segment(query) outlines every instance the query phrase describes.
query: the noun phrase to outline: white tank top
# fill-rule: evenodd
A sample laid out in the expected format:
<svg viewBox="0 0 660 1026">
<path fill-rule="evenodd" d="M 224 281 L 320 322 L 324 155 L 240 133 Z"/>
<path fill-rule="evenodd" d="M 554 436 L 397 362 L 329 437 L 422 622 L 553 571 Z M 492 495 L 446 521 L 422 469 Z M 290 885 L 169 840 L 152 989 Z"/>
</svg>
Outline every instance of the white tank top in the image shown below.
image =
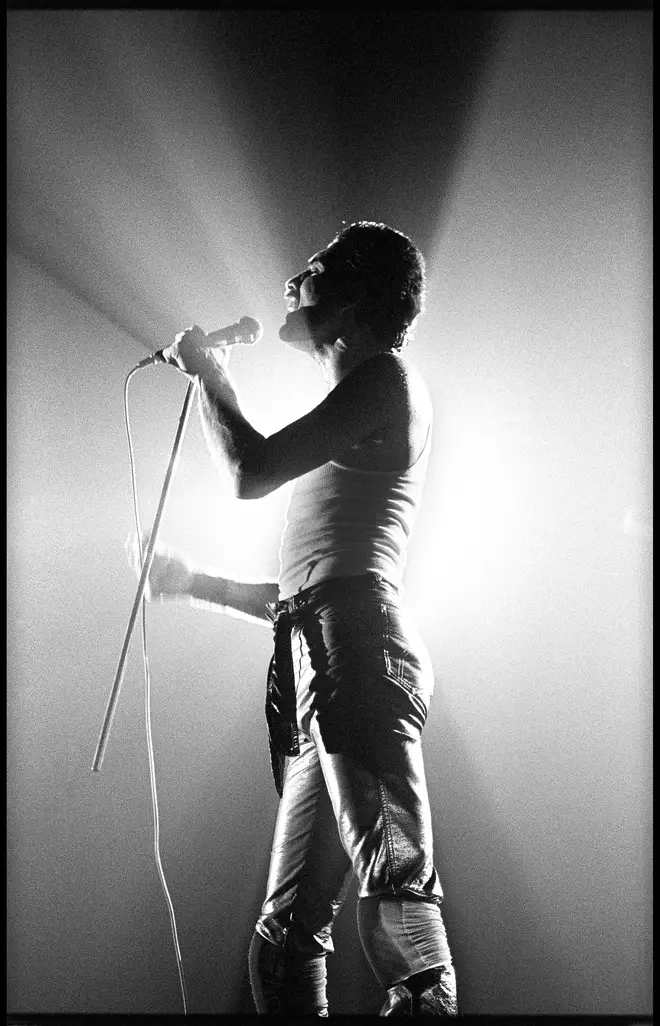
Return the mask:
<svg viewBox="0 0 660 1026">
<path fill-rule="evenodd" d="M 362 575 L 371 571 L 379 574 L 396 587 L 401 586 L 406 560 L 407 543 L 418 511 L 429 458 L 431 429 L 424 448 L 414 466 L 402 471 L 370 471 L 352 468 L 331 461 L 297 479 L 287 512 L 286 525 L 280 548 L 279 594 L 281 601 L 328 578 Z"/>
</svg>

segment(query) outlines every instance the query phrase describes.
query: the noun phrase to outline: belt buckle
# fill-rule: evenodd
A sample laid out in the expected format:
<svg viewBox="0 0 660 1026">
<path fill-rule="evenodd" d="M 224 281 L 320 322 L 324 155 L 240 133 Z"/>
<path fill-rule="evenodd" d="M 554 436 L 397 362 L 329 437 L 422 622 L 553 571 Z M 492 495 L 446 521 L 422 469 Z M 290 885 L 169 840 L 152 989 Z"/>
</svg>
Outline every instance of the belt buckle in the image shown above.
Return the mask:
<svg viewBox="0 0 660 1026">
<path fill-rule="evenodd" d="M 286 610 L 286 602 L 276 601 L 278 602 L 268 603 L 266 605 L 266 614 L 268 618 L 272 623 L 276 623 L 281 613 Z"/>
</svg>

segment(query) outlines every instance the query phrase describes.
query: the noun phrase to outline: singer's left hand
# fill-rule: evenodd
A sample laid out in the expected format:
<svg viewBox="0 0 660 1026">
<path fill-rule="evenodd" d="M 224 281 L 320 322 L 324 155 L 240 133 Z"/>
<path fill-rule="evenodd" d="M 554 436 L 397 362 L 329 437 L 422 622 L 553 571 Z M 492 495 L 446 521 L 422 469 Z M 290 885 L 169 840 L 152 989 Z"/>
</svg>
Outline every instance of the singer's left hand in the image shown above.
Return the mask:
<svg viewBox="0 0 660 1026">
<path fill-rule="evenodd" d="M 220 346 L 210 347 L 206 333 L 199 326 L 195 325 L 190 328 L 176 335 L 175 343 L 163 351 L 163 356 L 167 362 L 189 376 L 198 376 L 202 378 L 228 369 L 230 348 Z"/>
</svg>

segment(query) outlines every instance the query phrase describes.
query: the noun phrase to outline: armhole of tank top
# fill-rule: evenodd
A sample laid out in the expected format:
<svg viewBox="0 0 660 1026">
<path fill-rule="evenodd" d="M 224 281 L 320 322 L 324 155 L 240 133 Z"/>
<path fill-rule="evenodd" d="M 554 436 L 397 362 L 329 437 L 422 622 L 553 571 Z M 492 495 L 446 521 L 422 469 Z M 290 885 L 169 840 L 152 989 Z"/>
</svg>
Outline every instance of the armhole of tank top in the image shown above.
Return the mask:
<svg viewBox="0 0 660 1026">
<path fill-rule="evenodd" d="M 428 424 L 427 431 L 424 444 L 419 454 L 412 464 L 402 472 L 405 473 L 415 468 L 420 462 L 427 451 L 431 437 L 432 425 L 432 418 L 430 418 Z"/>
<path fill-rule="evenodd" d="M 329 460 L 330 464 L 345 470 L 374 475 L 398 475 L 405 474 L 413 470 L 420 462 L 427 451 L 432 430 L 433 422 L 432 406 L 429 412 L 427 431 L 424 443 L 418 455 L 410 465 L 404 468 L 398 468 L 391 470 L 371 470 L 364 468 L 354 467 L 341 463 L 336 460 Z"/>
<path fill-rule="evenodd" d="M 389 470 L 370 470 L 365 468 L 353 467 L 343 464 L 336 460 L 330 460 L 329 463 L 341 469 L 358 473 L 381 476 L 386 476 L 401 475 L 409 473 L 417 467 L 427 451 L 431 437 L 432 425 L 432 420 L 429 420 L 425 442 L 418 456 L 408 467 Z"/>
</svg>

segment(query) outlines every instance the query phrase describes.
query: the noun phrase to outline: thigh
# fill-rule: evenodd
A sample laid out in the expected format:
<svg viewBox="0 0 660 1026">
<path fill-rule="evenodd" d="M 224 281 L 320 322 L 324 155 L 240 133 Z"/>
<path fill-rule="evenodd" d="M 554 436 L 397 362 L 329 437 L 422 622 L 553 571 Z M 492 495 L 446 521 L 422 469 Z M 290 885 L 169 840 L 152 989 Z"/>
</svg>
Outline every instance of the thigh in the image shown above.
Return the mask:
<svg viewBox="0 0 660 1026">
<path fill-rule="evenodd" d="M 326 752 L 353 755 L 364 761 L 387 766 L 398 758 L 402 741 L 419 742 L 426 719 L 433 688 L 433 673 L 428 654 L 413 624 L 398 604 L 379 593 L 355 594 L 347 593 L 340 602 L 336 596 L 318 604 L 304 622 L 299 647 L 306 658 L 307 673 L 301 675 L 298 696 L 299 723 L 309 733 L 308 723 L 315 714 Z"/>
<path fill-rule="evenodd" d="M 406 893 L 428 900 L 441 900 L 442 890 L 434 864 L 431 816 L 420 741 L 394 740 L 389 747 L 387 763 L 381 759 L 375 763 L 347 753 L 331 753 L 325 748 L 317 721 L 312 722 L 312 732 L 343 844 L 357 877 L 360 897 Z"/>
<path fill-rule="evenodd" d="M 351 862 L 342 845 L 315 744 L 308 737 L 301 737 L 300 755 L 287 758 L 282 796 L 277 815 L 266 894 L 257 926 L 258 932 L 273 944 L 284 945 L 302 954 L 311 955 L 333 951 L 331 933 L 333 921 L 343 902 L 352 876 Z"/>
</svg>

